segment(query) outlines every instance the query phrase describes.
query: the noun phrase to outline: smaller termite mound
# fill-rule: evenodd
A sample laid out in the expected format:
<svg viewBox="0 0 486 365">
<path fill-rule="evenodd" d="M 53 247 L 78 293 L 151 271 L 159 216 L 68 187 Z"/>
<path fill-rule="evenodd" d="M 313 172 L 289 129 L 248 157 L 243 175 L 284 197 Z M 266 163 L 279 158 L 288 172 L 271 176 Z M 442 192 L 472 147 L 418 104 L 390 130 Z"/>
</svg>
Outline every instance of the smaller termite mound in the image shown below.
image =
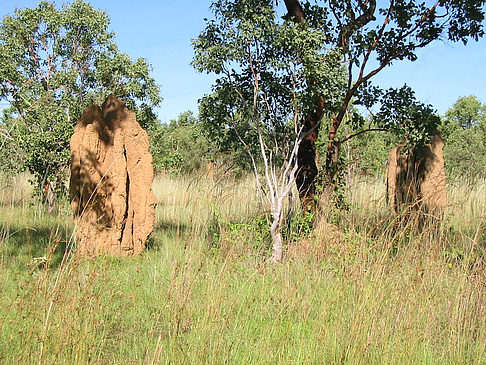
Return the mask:
<svg viewBox="0 0 486 365">
<path fill-rule="evenodd" d="M 119 256 L 128 256 L 141 253 L 144 249 L 147 240 L 154 228 L 156 199 L 152 189 L 154 173 L 147 134 L 140 126 L 133 112 L 127 109 L 123 101 L 112 95 L 108 97 L 101 107 L 94 105 L 86 108 L 75 127 L 70 146 L 72 159 L 71 166 L 70 193 L 71 205 L 76 217 L 77 252 L 84 255 L 97 255 L 103 253 Z"/>
<path fill-rule="evenodd" d="M 392 149 L 389 154 L 387 173 L 387 200 L 394 208 L 397 213 L 409 212 L 418 212 L 424 217 L 441 218 L 447 203 L 443 149 L 444 143 L 441 134 L 438 132 L 434 134 L 431 144 L 421 147 L 417 147 L 410 149 L 406 149 L 404 143 Z"/>
</svg>

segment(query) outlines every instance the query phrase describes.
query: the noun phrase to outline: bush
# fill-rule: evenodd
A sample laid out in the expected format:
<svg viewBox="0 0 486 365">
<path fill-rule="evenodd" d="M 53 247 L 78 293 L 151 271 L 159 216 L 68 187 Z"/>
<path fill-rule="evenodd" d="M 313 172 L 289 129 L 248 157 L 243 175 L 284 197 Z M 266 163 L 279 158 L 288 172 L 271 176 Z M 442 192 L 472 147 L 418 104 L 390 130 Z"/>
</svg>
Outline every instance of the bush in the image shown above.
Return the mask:
<svg viewBox="0 0 486 365">
<path fill-rule="evenodd" d="M 198 121 L 191 111 L 183 112 L 176 120 L 171 120 L 169 124 L 165 125 L 159 125 L 156 129 L 151 131 L 151 150 L 153 157 L 155 171 L 165 170 L 173 174 L 181 174 L 190 173 L 198 169 L 204 164 L 211 160 L 213 150 L 212 145 L 203 133 L 202 125 Z"/>
</svg>

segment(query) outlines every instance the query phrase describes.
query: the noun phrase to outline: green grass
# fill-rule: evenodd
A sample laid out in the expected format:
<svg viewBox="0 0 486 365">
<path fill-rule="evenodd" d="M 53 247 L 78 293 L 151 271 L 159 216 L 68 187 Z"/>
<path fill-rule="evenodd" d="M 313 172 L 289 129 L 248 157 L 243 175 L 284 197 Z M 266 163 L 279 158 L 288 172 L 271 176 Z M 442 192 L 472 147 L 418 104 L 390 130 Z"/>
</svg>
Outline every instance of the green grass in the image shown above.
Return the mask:
<svg viewBox="0 0 486 365">
<path fill-rule="evenodd" d="M 484 227 L 486 195 L 484 185 L 454 186 L 449 189 L 450 208 L 440 227 L 403 227 L 399 229 L 385 204 L 381 181 L 356 184 L 350 192 L 351 209 L 339 215 L 331 212 L 327 222 L 301 241 L 289 243 L 284 264 L 269 267 L 265 261 L 270 244 L 261 223 L 263 219 L 252 180 L 235 181 L 230 178 L 213 179 L 207 176 L 173 179 L 159 175 L 154 185 L 158 203 L 156 228 L 149 249 L 141 256 L 126 259 L 112 258 L 82 259 L 64 252 L 70 246 L 73 226 L 68 209 L 64 207 L 52 216 L 30 198 L 28 186 L 18 181 L 14 184 L 3 177 L 0 220 L 0 363 L 150 364 L 155 363 L 188 364 L 305 364 L 481 364 L 486 362 L 486 301 L 484 249 L 486 238 Z"/>
</svg>

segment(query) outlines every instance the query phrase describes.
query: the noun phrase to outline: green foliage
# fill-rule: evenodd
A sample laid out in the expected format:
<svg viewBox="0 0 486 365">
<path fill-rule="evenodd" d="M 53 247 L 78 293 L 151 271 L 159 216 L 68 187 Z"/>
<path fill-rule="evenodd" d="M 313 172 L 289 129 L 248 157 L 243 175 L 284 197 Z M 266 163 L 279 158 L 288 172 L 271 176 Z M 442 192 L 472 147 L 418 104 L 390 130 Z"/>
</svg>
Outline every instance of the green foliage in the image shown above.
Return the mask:
<svg viewBox="0 0 486 365">
<path fill-rule="evenodd" d="M 347 65 L 347 86 L 336 111 L 326 107 L 331 114 L 328 140 L 334 145 L 340 143 L 334 140 L 336 135 L 342 134 L 342 129 L 347 129 L 350 135 L 362 131 L 364 119 L 356 114 L 351 118 L 345 117 L 352 105 L 361 105 L 369 109 L 376 105 L 381 108 L 379 117 L 374 123 L 381 128 L 386 128 L 407 141 L 410 145 L 426 143 L 439 122 L 430 107 L 419 104 L 413 99 L 413 93 L 406 88 L 384 91 L 371 83 L 374 76 L 386 67 L 400 60 L 416 60 L 418 50 L 441 38 L 466 43 L 471 39 L 476 40 L 483 35 L 484 0 L 468 1 L 446 0 L 437 2 L 389 1 L 332 0 L 325 2 L 300 1 L 307 23 L 312 27 L 315 17 L 319 18 L 323 25 L 319 28 L 325 35 L 327 48 L 338 48 L 342 56 L 341 62 Z M 338 171 L 333 162 L 337 161 L 333 148 L 328 148 L 326 159 L 326 175 L 334 176 Z M 286 5 L 299 3 L 299 1 L 285 1 Z"/>
<path fill-rule="evenodd" d="M 184 173 L 190 173 L 199 169 L 202 165 L 210 160 L 214 152 L 212 148 L 213 144 L 205 136 L 202 125 L 190 110 L 183 113 L 175 120 L 171 120 L 169 124 L 158 126 L 151 134 L 151 152 L 153 156 L 154 166 L 155 170 L 165 170 L 175 174 Z"/>
<path fill-rule="evenodd" d="M 322 94 L 329 105 L 335 105 L 343 88 L 344 76 L 339 51 L 325 50 L 326 38 L 318 27 L 301 26 L 289 20 L 282 20 L 275 11 L 272 1 L 232 0 L 217 0 L 212 3 L 215 19 L 208 21 L 206 28 L 193 43 L 196 54 L 193 64 L 199 72 L 213 72 L 220 76 L 213 88 L 213 93 L 204 97 L 200 104 L 200 117 L 205 128 L 221 150 L 251 151 L 256 156 L 259 147 L 255 129 L 262 130 L 268 150 L 288 151 L 295 136 L 294 122 L 313 109 L 315 97 Z"/>
<path fill-rule="evenodd" d="M 423 145 L 429 143 L 434 133 L 440 125 L 440 119 L 430 105 L 425 105 L 416 101 L 413 91 L 405 84 L 401 89 L 390 89 L 385 92 L 381 99 L 381 105 L 380 110 L 373 118 L 374 123 L 379 127 L 383 128 L 392 132 L 397 136 L 400 141 L 405 141 L 410 146 Z"/>
<path fill-rule="evenodd" d="M 287 225 L 284 227 L 283 234 L 291 244 L 298 244 L 299 241 L 308 237 L 312 232 L 316 217 L 311 211 L 298 210 L 298 211 L 291 215 L 288 219 Z"/>
<path fill-rule="evenodd" d="M 159 89 L 149 74 L 151 70 L 146 60 L 142 59 L 132 61 L 129 56 L 119 51 L 114 41 L 114 34 L 108 31 L 109 19 L 105 12 L 94 8 L 82 0 L 77 1 L 58 10 L 53 3 L 42 0 L 36 8 L 16 10 L 14 14 L 6 16 L 0 24 L 0 99 L 8 102 L 10 106 L 4 110 L 0 127 L 8 132 L 11 138 L 2 150 L 2 160 L 13 161 L 20 168 L 25 168 L 35 175 L 37 184 L 50 183 L 58 189 L 62 188 L 63 173 L 69 163 L 69 139 L 72 134 L 74 125 L 80 116 L 83 108 L 92 103 L 101 103 L 110 94 L 116 94 L 125 100 L 129 108 L 134 109 L 142 126 L 147 128 L 156 122 L 151 108 L 160 102 Z"/>
<path fill-rule="evenodd" d="M 368 176 L 370 175 L 374 176 L 383 174 L 390 149 L 396 146 L 398 142 L 397 138 L 389 133 L 383 132 L 372 132 L 363 134 L 350 141 L 349 145 L 344 148 L 349 148 L 349 152 L 345 150 L 347 159 L 347 165 L 352 169 L 352 174 Z"/>
<path fill-rule="evenodd" d="M 457 0 L 447 0 L 431 3 L 408 1 L 385 1 L 334 0 L 311 5 L 311 1 L 301 1 L 303 10 L 309 25 L 313 27 L 316 17 L 321 21 L 320 31 L 323 32 L 327 47 L 341 49 L 342 61 L 348 65 L 348 83 L 345 98 L 341 100 L 339 114 L 342 119 L 353 97 L 357 97 L 354 101 L 354 105 L 361 105 L 370 108 L 381 100 L 382 105 L 387 98 L 385 109 L 395 108 L 399 98 L 404 97 L 409 103 L 410 93 L 403 89 L 384 92 L 371 83 L 372 78 L 384 68 L 397 60 L 409 60 L 413 61 L 417 59 L 417 50 L 440 38 L 446 38 L 452 41 L 460 41 L 466 44 L 470 38 L 476 40 L 483 36 L 484 0 L 467 1 Z M 413 132 L 413 127 L 431 129 L 425 125 L 410 125 L 400 131 L 397 123 L 393 128 L 395 132 L 413 139 L 420 139 L 423 132 Z M 352 128 L 351 132 L 359 130 L 361 126 L 358 118 L 348 118 L 345 124 Z M 413 108 L 406 113 L 427 112 L 421 107 L 408 105 Z M 420 123 L 437 122 L 427 117 Z M 343 120 L 338 120 L 338 129 Z"/>
<path fill-rule="evenodd" d="M 277 14 L 278 1 L 216 0 L 211 4 L 216 19 L 208 22 L 206 28 L 194 43 L 196 54 L 194 65 L 199 71 L 213 72 L 221 76 L 214 88 L 214 93 L 203 98 L 201 104 L 201 117 L 212 136 L 224 150 L 238 145 L 237 140 L 243 138 L 251 151 L 255 138 L 245 124 L 250 116 L 241 109 L 241 100 L 251 100 L 253 84 L 251 80 L 254 70 L 247 66 L 253 63 L 258 66 L 262 92 L 270 94 L 271 116 L 259 111 L 263 121 L 288 120 L 294 104 L 289 95 L 295 91 L 301 118 L 314 110 L 317 100 L 325 100 L 325 109 L 331 117 L 321 129 L 326 130 L 333 124 L 333 130 L 328 138 L 333 139 L 334 133 L 344 125 L 351 134 L 361 131 L 366 120 L 356 113 L 342 123 L 347 110 L 352 103 L 370 108 L 378 103 L 382 109 L 375 123 L 379 128 L 386 128 L 411 144 L 426 144 L 439 122 L 431 108 L 415 101 L 413 94 L 408 88 L 383 91 L 370 83 L 373 76 L 397 60 L 416 60 L 418 50 L 441 38 L 467 43 L 471 39 L 476 40 L 483 35 L 484 0 L 466 1 L 446 0 L 435 3 L 392 1 L 378 2 L 374 0 L 365 2 L 355 0 L 319 2 L 303 1 L 285 1 L 286 5 L 300 3 L 306 20 L 296 25 L 288 14 L 281 19 Z M 240 136 L 230 130 L 236 127 L 243 129 Z M 273 140 L 278 140 L 283 135 L 276 132 Z M 339 63 L 349 71 L 345 76 Z M 331 155 L 326 157 L 327 162 L 335 160 Z M 337 168 L 325 165 L 330 171 Z M 299 77 L 293 78 L 296 69 Z M 388 112 L 392 120 L 387 120 Z"/>
<path fill-rule="evenodd" d="M 460 97 L 453 106 L 447 111 L 445 116 L 442 120 L 442 129 L 445 142 L 444 151 L 447 175 L 453 179 L 462 178 L 484 178 L 486 175 L 486 105 L 482 104 L 475 96 Z"/>
<path fill-rule="evenodd" d="M 264 215 L 259 215 L 261 216 L 254 217 L 245 222 L 222 222 L 227 224 L 228 235 L 225 239 L 229 240 L 230 245 L 245 245 L 256 250 L 260 250 L 265 256 L 269 250 L 271 243 L 271 239 L 268 221 L 269 218 Z"/>
<path fill-rule="evenodd" d="M 443 120 L 443 130 L 447 137 L 455 132 L 460 128 L 464 129 L 481 128 L 486 129 L 486 105 L 481 103 L 475 96 L 469 96 L 465 97 L 460 97 L 451 108 L 447 111 L 444 119 Z"/>
<path fill-rule="evenodd" d="M 453 179 L 464 178 L 473 179 L 485 177 L 486 165 L 486 107 L 474 96 L 462 97 L 447 111 L 445 116 L 439 121 L 429 106 L 425 106 L 415 101 L 410 89 L 390 90 L 392 98 L 384 98 L 385 102 L 380 112 L 376 114 L 368 126 L 371 130 L 378 126 L 396 133 L 368 133 L 362 134 L 348 141 L 342 146 L 346 157 L 345 166 L 350 167 L 353 173 L 374 175 L 383 173 L 384 167 L 390 149 L 400 142 L 407 141 L 409 145 L 427 143 L 432 132 L 437 128 L 441 131 L 445 142 L 444 151 L 447 176 Z"/>
<path fill-rule="evenodd" d="M 354 75 L 358 77 L 355 84 L 351 83 L 350 88 L 356 92 L 358 88 L 365 86 L 373 76 L 395 60 L 409 60 L 413 61 L 417 59 L 417 50 L 442 37 L 454 41 L 460 41 L 466 44 L 470 38 L 476 40 L 484 34 L 482 22 L 484 18 L 484 0 L 465 1 L 461 0 L 445 0 L 434 3 L 430 3 L 410 1 L 384 1 L 378 2 L 374 0 L 364 3 L 358 0 L 349 0 L 343 1 L 331 0 L 325 10 L 333 26 L 327 27 L 330 33 L 328 39 L 333 40 L 334 44 L 343 49 L 343 53 L 350 64 L 350 70 L 355 70 Z M 376 62 L 375 68 L 368 64 L 369 60 L 375 58 Z M 308 4 L 309 0 L 302 3 Z"/>
<path fill-rule="evenodd" d="M 344 178 L 349 181 L 354 175 L 373 175 L 382 174 L 388 157 L 389 150 L 397 145 L 397 143 L 405 142 L 409 148 L 429 143 L 434 133 L 440 126 L 440 119 L 430 105 L 425 105 L 417 101 L 413 91 L 406 85 L 398 89 L 381 90 L 373 87 L 369 88 L 356 99 L 357 104 L 365 104 L 372 99 L 372 104 L 380 104 L 380 110 L 366 118 L 362 117 L 356 118 L 357 111 L 353 108 L 344 120 L 345 128 L 338 133 L 338 139 L 336 143 L 340 144 L 341 151 L 338 168 L 341 178 L 342 189 L 345 184 Z M 318 145 L 321 153 L 325 153 L 327 140 L 322 136 Z"/>
</svg>

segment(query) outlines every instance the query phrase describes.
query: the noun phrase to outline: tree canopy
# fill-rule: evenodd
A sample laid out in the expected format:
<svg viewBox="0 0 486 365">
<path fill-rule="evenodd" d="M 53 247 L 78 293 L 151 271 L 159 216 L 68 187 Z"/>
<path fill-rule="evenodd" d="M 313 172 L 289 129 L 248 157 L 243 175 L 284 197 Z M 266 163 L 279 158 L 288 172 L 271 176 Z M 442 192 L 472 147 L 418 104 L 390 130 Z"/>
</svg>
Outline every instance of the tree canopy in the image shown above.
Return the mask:
<svg viewBox="0 0 486 365">
<path fill-rule="evenodd" d="M 486 105 L 482 104 L 475 96 L 466 96 L 458 98 L 453 107 L 448 110 L 445 115 L 447 123 L 453 127 L 460 127 L 464 129 L 469 129 L 481 126 L 486 129 Z"/>
<path fill-rule="evenodd" d="M 454 179 L 458 177 L 471 179 L 482 178 L 486 177 L 486 105 L 481 102 L 476 96 L 465 96 L 459 98 L 454 104 L 446 113 L 442 121 L 442 128 L 445 141 L 444 153 L 446 158 L 446 164 L 447 172 L 450 178 Z"/>
<path fill-rule="evenodd" d="M 128 55 L 118 50 L 114 40 L 114 34 L 108 30 L 109 18 L 106 13 L 81 0 L 77 0 L 69 5 L 64 5 L 59 9 L 51 2 L 41 1 L 36 8 L 17 9 L 14 14 L 5 16 L 0 25 L 0 100 L 6 101 L 9 106 L 4 110 L 1 122 L 5 137 L 2 141 L 2 158 L 5 163 L 13 163 L 28 169 L 35 175 L 38 183 L 50 182 L 61 187 L 62 173 L 69 160 L 69 141 L 74 125 L 80 116 L 83 108 L 92 103 L 100 103 L 110 94 L 118 95 L 135 111 L 142 126 L 147 127 L 156 121 L 152 108 L 160 103 L 159 88 L 150 75 L 151 67 L 145 59 L 132 60 Z"/>
<path fill-rule="evenodd" d="M 213 93 L 201 99 L 200 110 L 202 119 L 213 134 L 215 139 L 220 138 L 227 133 L 226 137 L 233 140 L 238 139 L 227 130 L 233 130 L 234 123 L 240 123 L 239 127 L 243 127 L 242 123 L 255 118 L 271 133 L 287 133 L 285 127 L 296 111 L 300 117 L 313 110 L 315 97 L 325 95 L 328 103 L 336 102 L 344 84 L 344 73 L 339 61 L 340 56 L 334 52 L 325 50 L 326 40 L 322 33 L 313 28 L 303 27 L 291 22 L 280 19 L 273 5 L 273 1 L 241 1 L 215 0 L 211 5 L 216 19 L 208 21 L 207 27 L 193 43 L 196 54 L 192 65 L 200 72 L 212 72 L 220 76 L 213 87 Z M 252 109 L 253 97 L 261 97 L 256 110 Z M 255 89 L 254 80 L 258 82 L 258 95 L 254 94 Z M 251 144 L 251 137 L 247 142 Z"/>
<path fill-rule="evenodd" d="M 326 134 L 324 168 L 321 181 L 333 185 L 338 170 L 340 142 L 366 130 L 364 118 L 350 109 L 351 105 L 360 105 L 369 109 L 374 107 L 380 109 L 373 123 L 380 128 L 390 130 L 407 140 L 410 144 L 427 142 L 440 123 L 432 107 L 418 103 L 410 87 L 383 90 L 372 84 L 373 77 L 383 69 L 400 60 L 416 60 L 418 50 L 439 39 L 466 43 L 470 40 L 476 40 L 483 35 L 484 1 L 442 0 L 431 2 L 392 0 L 383 2 L 354 0 L 303 1 L 295 0 L 273 1 L 235 0 L 213 0 L 212 5 L 216 19 L 208 21 L 206 28 L 194 43 L 196 54 L 194 65 L 200 71 L 213 72 L 222 76 L 216 83 L 213 95 L 204 98 L 201 107 L 203 118 L 208 107 L 207 99 L 211 97 L 210 110 L 220 109 L 208 121 L 219 130 L 223 120 L 220 116 L 234 107 L 233 101 L 238 99 L 234 88 L 252 87 L 246 80 L 251 70 L 241 66 L 241 57 L 247 57 L 246 50 L 257 44 L 254 54 L 258 56 L 258 67 L 270 72 L 262 73 L 262 80 L 269 74 L 281 76 L 277 68 L 302 69 L 301 78 L 298 83 L 299 100 L 305 101 L 300 109 L 300 120 L 306 132 L 313 131 L 300 146 L 299 153 L 298 185 L 305 200 L 313 197 L 318 176 L 316 145 L 319 141 L 317 125 L 323 120 L 328 121 L 319 129 Z M 289 96 L 289 79 L 275 77 L 269 85 Z M 282 116 L 294 107 L 290 98 L 274 98 Z M 279 3 L 285 5 L 288 14 L 277 14 Z M 344 123 L 349 134 L 344 137 L 341 127 Z M 276 29 L 286 29 L 286 35 Z"/>
<path fill-rule="evenodd" d="M 332 161 L 336 161 L 334 145 L 337 135 L 351 102 L 369 108 L 378 103 L 390 113 L 390 106 L 398 106 L 395 101 L 399 98 L 409 99 L 411 95 L 408 87 L 385 91 L 371 84 L 372 78 L 384 68 L 399 60 L 417 60 L 417 50 L 440 38 L 455 42 L 460 41 L 465 44 L 471 39 L 476 40 L 484 34 L 482 23 L 484 19 L 484 0 L 465 1 L 449 0 L 442 0 L 434 2 L 423 2 L 392 0 L 383 2 L 354 0 L 318 2 L 313 5 L 310 1 L 285 0 L 288 12 L 295 19 L 320 29 L 329 41 L 329 45 L 341 50 L 343 63 L 347 69 L 347 86 L 339 108 L 335 111 L 329 127 L 326 165 L 326 169 L 332 169 Z M 421 140 L 431 136 L 426 133 L 435 128 L 431 127 L 408 134 L 406 129 L 410 129 L 410 124 L 405 124 L 399 119 L 407 119 L 410 114 L 401 107 L 394 108 L 395 122 L 393 130 L 407 136 L 412 141 L 417 138 Z M 428 118 L 428 108 L 424 106 L 415 110 L 416 116 L 424 120 L 420 123 L 414 123 L 416 127 L 423 127 L 425 119 L 436 124 L 438 118 Z M 347 118 L 351 123 L 351 130 L 361 129 L 362 124 L 358 118 Z M 416 114 L 419 109 L 427 113 L 425 117 Z M 396 113 L 406 112 L 403 117 Z M 399 131 L 401 124 L 404 130 Z"/>
<path fill-rule="evenodd" d="M 203 126 L 195 115 L 191 111 L 187 111 L 180 114 L 177 119 L 173 119 L 167 124 L 160 125 L 151 133 L 152 137 L 151 151 L 153 158 L 154 168 L 157 170 L 165 170 L 172 174 L 185 174 L 195 172 L 212 159 L 214 152 L 213 143 L 206 137 L 207 133 L 204 133 Z"/>
</svg>

